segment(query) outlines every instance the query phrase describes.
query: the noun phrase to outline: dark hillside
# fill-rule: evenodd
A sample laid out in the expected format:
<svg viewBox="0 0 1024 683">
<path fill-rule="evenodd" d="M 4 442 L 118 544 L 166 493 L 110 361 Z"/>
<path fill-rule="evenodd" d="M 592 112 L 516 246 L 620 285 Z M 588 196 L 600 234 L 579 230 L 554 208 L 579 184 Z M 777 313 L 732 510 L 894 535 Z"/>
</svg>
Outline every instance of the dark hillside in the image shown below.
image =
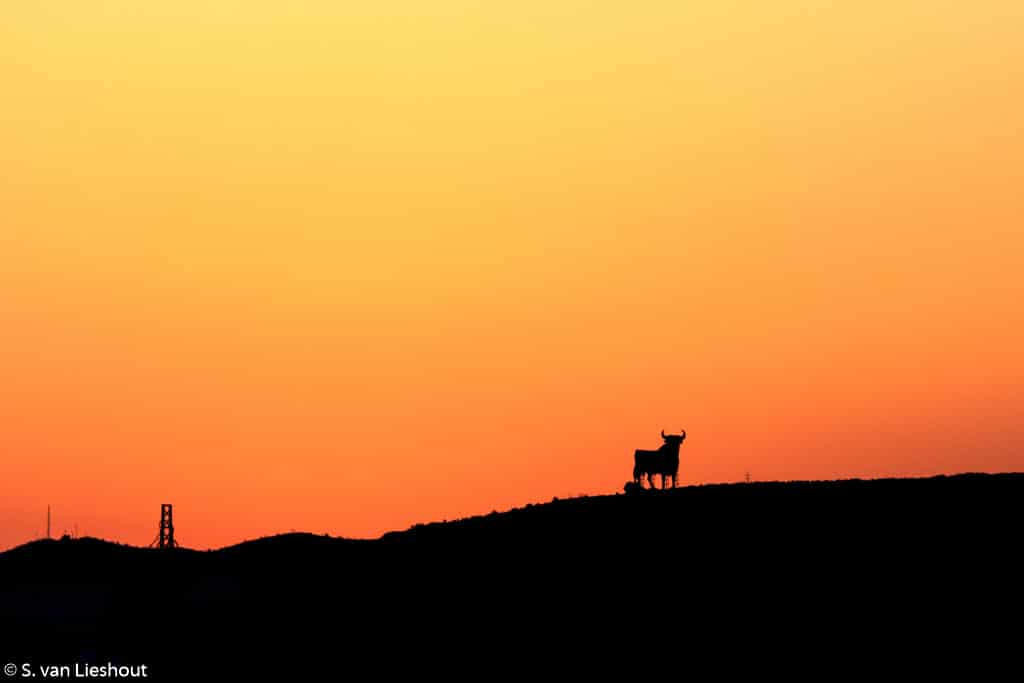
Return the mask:
<svg viewBox="0 0 1024 683">
<path fill-rule="evenodd" d="M 3 650 L 9 661 L 69 662 L 76 659 L 148 663 L 155 674 L 176 681 L 200 661 L 215 671 L 237 670 L 236 677 L 296 667 L 321 674 L 349 666 L 472 674 L 471 659 L 482 657 L 514 669 L 629 666 L 632 651 L 660 652 L 671 661 L 746 640 L 832 638 L 870 620 L 876 634 L 894 627 L 918 634 L 929 626 L 965 624 L 954 613 L 981 620 L 1017 587 L 1024 474 L 968 474 L 949 477 L 719 485 L 560 500 L 458 521 L 421 525 L 368 542 L 290 533 L 213 551 L 139 549 L 91 539 L 34 542 L 0 554 L 4 622 L 15 627 Z"/>
</svg>

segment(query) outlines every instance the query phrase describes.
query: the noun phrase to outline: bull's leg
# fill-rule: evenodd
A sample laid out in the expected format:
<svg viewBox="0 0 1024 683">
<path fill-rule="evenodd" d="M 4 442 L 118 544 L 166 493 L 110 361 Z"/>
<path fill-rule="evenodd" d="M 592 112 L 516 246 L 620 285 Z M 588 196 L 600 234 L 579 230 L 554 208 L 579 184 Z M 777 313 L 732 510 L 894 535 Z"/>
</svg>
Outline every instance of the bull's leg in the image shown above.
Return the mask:
<svg viewBox="0 0 1024 683">
<path fill-rule="evenodd" d="M 677 487 L 677 473 L 673 473 L 672 478 L 672 487 L 673 489 Z"/>
<path fill-rule="evenodd" d="M 661 489 L 664 490 L 666 486 L 666 475 L 663 473 L 661 473 Z"/>
</svg>

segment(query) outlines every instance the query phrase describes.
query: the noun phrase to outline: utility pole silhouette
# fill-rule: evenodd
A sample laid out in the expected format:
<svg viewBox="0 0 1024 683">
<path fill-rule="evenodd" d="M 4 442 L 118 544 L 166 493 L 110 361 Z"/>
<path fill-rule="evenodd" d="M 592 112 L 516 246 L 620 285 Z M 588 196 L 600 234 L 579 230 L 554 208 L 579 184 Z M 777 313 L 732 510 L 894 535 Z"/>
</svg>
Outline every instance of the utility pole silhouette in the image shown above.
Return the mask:
<svg viewBox="0 0 1024 683">
<path fill-rule="evenodd" d="M 750 474 L 748 470 L 745 474 L 745 482 L 749 484 L 751 480 L 750 479 Z"/>
</svg>

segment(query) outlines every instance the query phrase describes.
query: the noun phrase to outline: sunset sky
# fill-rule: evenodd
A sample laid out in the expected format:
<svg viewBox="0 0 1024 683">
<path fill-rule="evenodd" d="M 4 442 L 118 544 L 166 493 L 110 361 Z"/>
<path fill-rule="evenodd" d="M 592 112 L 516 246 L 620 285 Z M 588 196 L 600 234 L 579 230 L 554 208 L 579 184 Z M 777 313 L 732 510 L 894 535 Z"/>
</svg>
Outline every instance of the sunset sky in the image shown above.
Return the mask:
<svg viewBox="0 0 1024 683">
<path fill-rule="evenodd" d="M 617 492 L 631 475 L 633 448 L 657 448 L 659 430 L 689 432 L 681 453 L 680 482 L 894 476 L 1024 469 L 1024 4 L 1018 0 L 666 0 L 662 1 L 298 0 L 37 0 L 2 4 L 0 18 L 0 550 L 45 533 L 46 504 L 53 504 L 55 528 L 144 546 L 156 535 L 161 502 L 173 502 L 179 541 L 192 548 L 214 547 L 292 529 L 357 537 L 564 496 Z"/>
</svg>

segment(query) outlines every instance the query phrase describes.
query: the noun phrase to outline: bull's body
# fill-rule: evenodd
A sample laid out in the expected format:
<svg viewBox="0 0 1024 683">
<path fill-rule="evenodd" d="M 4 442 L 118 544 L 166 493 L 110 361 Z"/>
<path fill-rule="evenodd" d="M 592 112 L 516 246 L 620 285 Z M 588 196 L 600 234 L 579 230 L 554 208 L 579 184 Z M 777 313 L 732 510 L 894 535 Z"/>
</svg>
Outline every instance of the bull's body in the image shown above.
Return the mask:
<svg viewBox="0 0 1024 683">
<path fill-rule="evenodd" d="M 679 461 L 679 448 L 686 435 L 685 429 L 681 435 L 666 435 L 662 432 L 664 443 L 658 450 L 636 450 L 634 456 L 634 463 L 633 478 L 635 483 L 641 484 L 642 478 L 646 475 L 649 487 L 653 488 L 653 475 L 661 475 L 661 488 L 666 488 L 666 478 L 671 477 L 672 487 L 675 488 L 677 484 Z"/>
</svg>

